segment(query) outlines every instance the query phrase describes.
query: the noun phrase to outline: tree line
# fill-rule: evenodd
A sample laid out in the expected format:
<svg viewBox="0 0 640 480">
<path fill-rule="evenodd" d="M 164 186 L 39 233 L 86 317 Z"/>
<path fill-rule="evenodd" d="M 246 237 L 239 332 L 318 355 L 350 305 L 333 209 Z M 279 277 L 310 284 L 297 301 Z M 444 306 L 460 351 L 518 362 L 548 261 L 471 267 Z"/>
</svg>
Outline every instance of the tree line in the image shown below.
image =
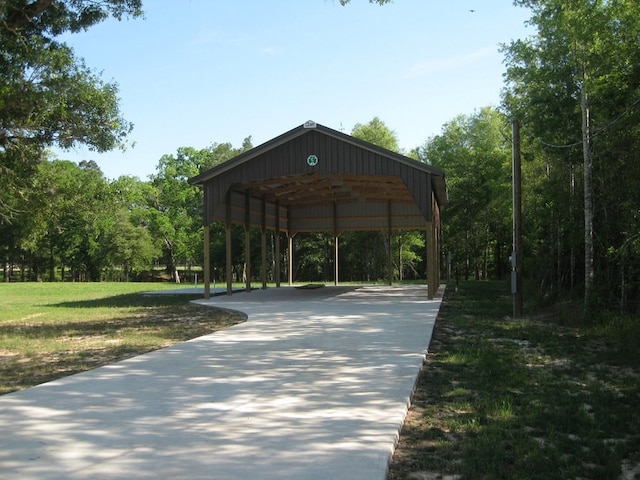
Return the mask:
<svg viewBox="0 0 640 480">
<path fill-rule="evenodd" d="M 464 277 L 500 276 L 509 266 L 505 262 L 511 241 L 510 172 L 511 121 L 518 120 L 522 126 L 522 197 L 526 291 L 530 305 L 546 305 L 568 300 L 582 302 L 581 319 L 588 319 L 604 310 L 638 313 L 640 294 L 640 79 L 640 4 L 632 0 L 515 0 L 515 4 L 531 10 L 530 24 L 536 33 L 501 46 L 506 70 L 499 113 L 484 109 L 445 124 L 441 134 L 429 140 L 420 150 L 422 160 L 446 170 L 451 202 L 443 213 L 445 251 L 452 254 Z"/>
<path fill-rule="evenodd" d="M 637 313 L 640 294 L 640 65 L 640 4 L 634 0 L 515 0 L 516 4 L 531 11 L 532 36 L 501 45 L 505 67 L 501 105 L 485 107 L 449 120 L 439 133 L 406 155 L 445 170 L 451 202 L 443 210 L 442 271 L 462 278 L 499 278 L 508 275 L 512 239 L 511 198 L 511 121 L 521 122 L 521 133 L 526 299 L 530 306 L 569 300 L 581 301 L 584 319 L 605 308 Z M 198 266 L 202 263 L 202 193 L 186 183 L 186 179 L 251 147 L 250 136 L 239 148 L 223 142 L 201 150 L 186 146 L 160 158 L 156 173 L 144 181 L 129 176 L 107 181 L 94 162 L 74 163 L 48 158 L 46 149 L 55 144 L 66 148 L 82 142 L 100 152 L 121 144 L 130 128 L 118 110 L 115 85 L 104 84 L 58 39 L 59 33 L 87 28 L 108 17 L 140 16 L 142 3 L 138 0 L 53 2 L 11 0 L 0 4 L 0 43 L 3 74 L 0 78 L 0 253 L 5 279 L 14 279 L 19 266 L 17 278 L 51 280 L 141 279 L 150 274 L 152 265 L 160 265 L 175 279 L 178 264 Z M 369 232 L 354 232 L 341 236 L 340 276 L 346 280 L 375 280 L 387 276 L 385 236 Z M 330 238 L 320 233 L 296 236 L 295 277 L 305 281 L 330 280 L 333 271 Z M 399 232 L 393 237 L 394 276 L 399 279 L 424 277 L 424 239 L 420 232 Z M 354 127 L 353 135 L 398 152 L 395 133 L 379 119 Z M 223 278 L 224 238 L 213 226 L 211 250 L 213 278 Z M 234 234 L 234 276 L 242 276 L 241 226 Z"/>
<path fill-rule="evenodd" d="M 178 282 L 185 269 L 200 269 L 203 262 L 203 194 L 201 188 L 188 185 L 188 179 L 251 148 L 251 137 L 247 137 L 240 148 L 235 148 L 229 143 L 215 144 L 203 149 L 184 147 L 161 157 L 154 174 L 144 181 L 128 175 L 108 181 L 94 161 L 74 162 L 52 158 L 41 160 L 31 180 L 31 187 L 25 190 L 19 200 L 14 199 L 15 210 L 10 221 L 0 221 L 0 234 L 3 239 L 0 249 L 4 280 L 64 281 L 145 280 L 168 277 Z M 341 239 L 341 279 L 377 281 L 387 275 L 386 236 L 373 232 L 356 232 L 343 235 Z M 295 244 L 294 277 L 302 281 L 333 281 L 333 237 L 328 234 L 297 234 Z M 395 276 L 400 279 L 424 277 L 424 240 L 422 232 L 402 232 L 393 238 Z M 397 137 L 380 119 L 376 118 L 366 125 L 356 125 L 352 134 L 398 151 Z M 214 278 L 224 279 L 225 260 L 224 226 L 215 222 L 212 228 L 211 257 Z M 244 229 L 239 225 L 232 234 L 233 276 L 237 281 L 244 281 Z M 269 262 L 275 264 L 273 257 L 275 239 L 273 232 L 270 239 L 271 249 Z M 251 233 L 257 237 L 254 246 L 260 245 L 257 229 Z M 269 276 L 273 282 L 279 273 L 270 271 Z M 252 256 L 255 262 L 261 261 L 257 250 Z M 258 273 L 260 266 L 257 262 L 250 270 Z"/>
</svg>

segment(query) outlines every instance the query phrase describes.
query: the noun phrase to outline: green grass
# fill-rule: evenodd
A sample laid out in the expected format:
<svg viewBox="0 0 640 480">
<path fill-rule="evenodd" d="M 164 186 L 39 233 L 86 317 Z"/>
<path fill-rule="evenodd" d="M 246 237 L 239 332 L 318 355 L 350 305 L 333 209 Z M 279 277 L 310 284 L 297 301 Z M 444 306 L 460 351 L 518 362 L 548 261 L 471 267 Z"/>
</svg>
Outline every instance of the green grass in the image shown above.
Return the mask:
<svg viewBox="0 0 640 480">
<path fill-rule="evenodd" d="M 434 332 L 432 344 L 389 473 L 389 480 L 409 478 L 443 478 L 444 474 L 466 479 L 614 479 L 640 478 L 640 358 L 637 354 L 640 318 L 603 320 L 595 327 L 566 327 L 552 317 L 510 320 L 511 298 L 508 285 L 495 282 L 462 283 L 458 292 L 448 289 Z"/>
<path fill-rule="evenodd" d="M 0 395 L 107 364 L 205 334 L 244 321 L 244 316 L 223 310 L 189 304 L 189 300 L 201 295 L 141 295 L 142 292 L 177 288 L 175 284 L 149 283 L 0 283 Z"/>
</svg>

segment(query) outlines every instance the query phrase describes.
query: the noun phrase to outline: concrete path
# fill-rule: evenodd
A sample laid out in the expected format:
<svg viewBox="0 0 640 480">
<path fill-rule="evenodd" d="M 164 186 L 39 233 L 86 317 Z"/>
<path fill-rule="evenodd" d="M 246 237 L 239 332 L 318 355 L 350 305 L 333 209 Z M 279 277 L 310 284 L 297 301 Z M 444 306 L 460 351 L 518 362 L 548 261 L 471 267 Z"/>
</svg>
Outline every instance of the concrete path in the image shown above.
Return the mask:
<svg viewBox="0 0 640 480">
<path fill-rule="evenodd" d="M 380 287 L 357 288 L 333 287 L 305 290 L 286 287 L 213 298 L 203 303 L 247 312 L 249 321 L 219 332 L 121 362 L 0 397 L 0 479 L 139 479 L 143 478 L 220 479 L 383 480 L 431 334 L 441 299 L 428 301 L 425 286 Z"/>
</svg>

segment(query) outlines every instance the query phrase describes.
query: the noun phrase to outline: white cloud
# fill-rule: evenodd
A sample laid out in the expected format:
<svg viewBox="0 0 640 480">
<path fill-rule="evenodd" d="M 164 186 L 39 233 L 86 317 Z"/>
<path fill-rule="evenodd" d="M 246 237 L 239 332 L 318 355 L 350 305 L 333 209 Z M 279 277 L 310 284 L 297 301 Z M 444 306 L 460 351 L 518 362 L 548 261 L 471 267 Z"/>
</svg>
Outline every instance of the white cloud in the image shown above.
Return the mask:
<svg viewBox="0 0 640 480">
<path fill-rule="evenodd" d="M 260 49 L 260 52 L 267 55 L 275 55 L 279 53 L 280 52 L 279 49 L 278 49 L 274 47 L 264 47 Z"/>
<path fill-rule="evenodd" d="M 409 68 L 406 74 L 407 78 L 413 78 L 459 69 L 465 68 L 477 63 L 499 55 L 497 47 L 494 46 L 490 47 L 486 47 L 467 53 L 446 57 L 430 59 L 422 62 L 416 63 Z"/>
<path fill-rule="evenodd" d="M 227 46 L 237 46 L 245 44 L 247 41 L 247 37 L 243 35 L 232 34 L 230 35 L 225 32 L 212 29 L 201 29 L 190 37 L 188 44 L 192 47 Z"/>
</svg>

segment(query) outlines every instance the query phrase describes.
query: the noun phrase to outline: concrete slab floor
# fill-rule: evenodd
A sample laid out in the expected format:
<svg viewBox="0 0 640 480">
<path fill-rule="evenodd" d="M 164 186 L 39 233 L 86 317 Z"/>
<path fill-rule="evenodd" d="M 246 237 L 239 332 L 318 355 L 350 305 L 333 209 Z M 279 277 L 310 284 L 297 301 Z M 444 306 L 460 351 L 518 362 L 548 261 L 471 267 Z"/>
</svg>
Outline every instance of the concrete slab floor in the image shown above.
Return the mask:
<svg viewBox="0 0 640 480">
<path fill-rule="evenodd" d="M 441 298 L 428 300 L 425 286 L 375 286 L 367 287 L 327 287 L 307 290 L 283 287 L 197 301 L 204 304 L 243 311 L 249 316 L 246 323 L 151 353 L 0 397 L 0 476 L 4 479 L 118 479 L 123 478 L 256 479 L 349 479 L 383 480 L 431 335 Z"/>
</svg>

